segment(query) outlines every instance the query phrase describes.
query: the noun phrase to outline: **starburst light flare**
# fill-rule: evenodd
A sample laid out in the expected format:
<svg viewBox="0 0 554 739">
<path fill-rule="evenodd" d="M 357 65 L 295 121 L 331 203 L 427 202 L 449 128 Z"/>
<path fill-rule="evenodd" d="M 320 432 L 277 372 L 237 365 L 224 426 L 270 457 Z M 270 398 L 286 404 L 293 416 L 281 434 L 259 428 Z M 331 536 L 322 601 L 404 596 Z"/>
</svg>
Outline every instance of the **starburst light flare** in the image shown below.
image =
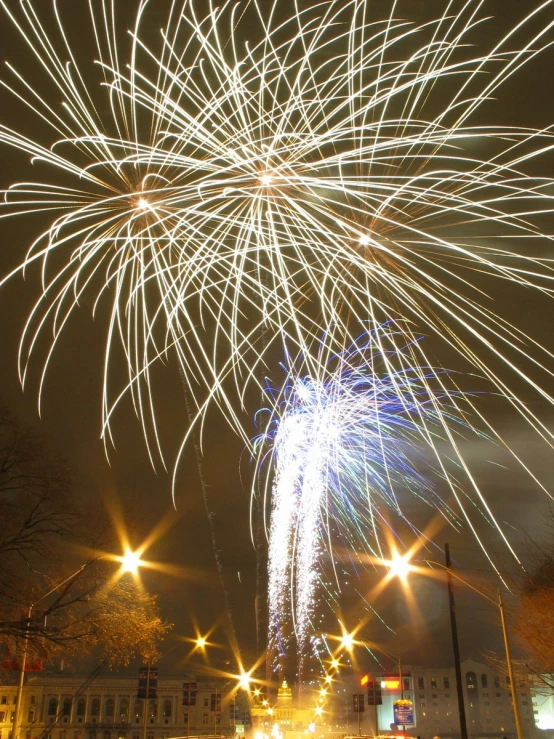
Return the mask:
<svg viewBox="0 0 554 739">
<path fill-rule="evenodd" d="M 99 317 L 107 310 L 103 406 L 105 437 L 120 399 L 130 391 L 154 460 L 162 455 L 156 421 L 154 366 L 175 353 L 192 394 L 197 421 L 213 401 L 246 438 L 240 415 L 249 387 L 258 385 L 271 356 L 284 347 L 302 353 L 309 377 L 324 376 L 328 359 L 353 343 L 362 327 L 371 332 L 387 321 L 396 326 L 400 348 L 422 334 L 436 336 L 434 352 L 457 353 L 464 366 L 484 377 L 549 444 L 553 434 L 525 400 L 525 386 L 551 404 L 552 353 L 495 307 L 494 297 L 506 287 L 551 295 L 552 263 L 543 253 L 545 216 L 552 213 L 552 177 L 536 175 L 536 162 L 552 149 L 552 130 L 482 123 L 503 83 L 553 42 L 554 0 L 526 5 L 516 26 L 503 34 L 482 16 L 482 0 L 450 0 L 437 15 L 414 22 L 399 17 L 400 3 L 390 0 L 388 16 L 376 17 L 368 0 L 328 0 L 303 7 L 299 3 L 174 0 L 166 5 L 140 0 L 125 35 L 110 1 L 89 2 L 89 35 L 102 87 L 81 61 L 85 21 L 79 23 L 79 39 L 72 40 L 59 3 L 20 2 L 0 1 L 0 6 L 37 64 L 37 81 L 9 65 L 2 83 L 41 125 L 35 138 L 6 123 L 0 129 L 0 142 L 31 156 L 42 179 L 16 184 L 6 190 L 2 216 L 42 213 L 48 224 L 32 245 L 21 267 L 41 264 L 42 291 L 25 328 L 20 355 L 22 380 L 49 331 L 41 388 L 54 348 L 77 307 L 88 299 Z M 419 346 L 413 368 L 437 366 Z M 123 359 L 127 380 L 116 386 L 113 373 Z M 322 332 L 326 334 L 327 355 L 319 351 Z"/>
</svg>

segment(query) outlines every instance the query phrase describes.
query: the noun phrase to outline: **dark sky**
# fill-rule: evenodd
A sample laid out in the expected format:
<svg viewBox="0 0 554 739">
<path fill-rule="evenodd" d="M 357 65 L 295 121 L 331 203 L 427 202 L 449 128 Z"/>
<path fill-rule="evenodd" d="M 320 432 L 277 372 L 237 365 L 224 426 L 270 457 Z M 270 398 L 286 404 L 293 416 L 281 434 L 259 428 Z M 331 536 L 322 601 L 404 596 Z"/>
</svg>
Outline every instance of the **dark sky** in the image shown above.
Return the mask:
<svg viewBox="0 0 554 739">
<path fill-rule="evenodd" d="M 139 522 L 140 533 L 151 530 L 167 515 L 173 523 L 148 552 L 147 558 L 176 565 L 189 573 L 190 579 L 146 572 L 143 578 L 148 589 L 159 593 L 165 616 L 175 623 L 176 636 L 193 637 L 195 621 L 203 632 L 221 620 L 224 605 L 194 455 L 190 449 L 183 458 L 173 511 L 170 475 L 152 471 L 131 405 L 126 404 L 114 423 L 116 449 L 110 452 L 109 465 L 99 438 L 101 383 L 105 327 L 100 319 L 93 321 L 87 308 L 66 328 L 48 372 L 40 421 L 36 411 L 36 391 L 40 367 L 34 367 L 26 393 L 22 394 L 17 377 L 17 347 L 25 319 L 39 292 L 34 273 L 26 282 L 16 276 L 0 292 L 0 379 L 1 394 L 24 424 L 30 424 L 42 434 L 51 450 L 66 457 L 78 472 L 79 486 L 76 494 L 98 506 L 115 496 L 128 518 Z M 252 473 L 242 445 L 215 412 L 209 417 L 204 438 L 204 463 L 217 546 L 220 551 L 239 641 L 245 652 L 253 653 L 255 559 L 249 532 L 249 486 Z M 447 601 L 443 585 L 418 578 L 415 596 L 423 616 L 410 623 L 401 589 L 392 586 L 376 607 L 396 633 L 379 633 L 389 652 L 404 651 L 406 661 L 449 664 Z M 541 534 L 539 522 L 547 506 L 545 501 L 524 474 L 496 466 L 506 461 L 486 444 L 473 440 L 465 449 L 499 519 L 524 531 Z M 543 127 L 554 121 L 551 83 L 554 55 L 548 51 L 519 72 L 485 108 L 490 122 Z M 551 302 L 532 291 L 515 293 L 502 287 L 495 293 L 499 312 L 529 329 L 536 339 L 554 349 Z M 157 387 L 160 414 L 159 421 L 170 467 L 188 422 L 176 368 L 168 367 Z M 460 592 L 459 615 L 463 656 L 478 657 L 481 648 L 499 646 L 495 615 L 486 604 Z M 489 403 L 504 432 L 543 479 L 551 476 L 552 458 L 522 421 Z M 0 269 L 2 274 L 20 261 L 45 218 L 41 217 L 4 221 L 0 235 Z M 433 558 L 440 559 L 444 541 L 449 540 L 456 563 L 468 572 L 481 573 L 487 568 L 471 535 L 442 529 L 436 537 L 438 547 Z M 0 149 L 1 184 L 8 185 L 30 174 L 23 155 Z M 522 3 L 518 0 L 496 0 L 486 3 L 487 12 L 498 17 L 487 26 L 496 30 L 518 18 Z M 27 53 L 3 22 L 3 56 L 26 70 L 32 69 Z M 13 126 L 14 120 L 26 131 L 37 132 L 23 108 L 13 108 L 10 96 L 4 91 L 0 93 L 0 108 Z M 81 5 L 85 17 L 88 1 L 74 0 L 68 27 L 71 33 L 84 34 L 76 8 Z M 180 671 L 187 647 L 177 646 L 163 663 L 168 671 Z M 400 3 L 398 16 L 420 17 L 428 3 L 412 1 Z M 531 396 L 529 401 L 548 425 L 552 426 L 553 411 Z M 345 597 L 345 616 L 354 620 L 359 603 L 355 597 Z M 430 513 L 415 506 L 410 514 L 424 528 Z M 501 547 L 484 525 L 483 533 L 495 553 Z M 523 535 L 514 530 L 514 542 L 522 541 Z M 293 2 L 282 0 L 284 11 Z M 226 639 L 220 627 L 218 641 Z M 523 3 L 530 8 L 540 4 L 534 2 Z M 14 0 L 7 1 L 9 7 L 19 4 Z M 544 229 L 552 234 L 552 223 Z"/>
</svg>

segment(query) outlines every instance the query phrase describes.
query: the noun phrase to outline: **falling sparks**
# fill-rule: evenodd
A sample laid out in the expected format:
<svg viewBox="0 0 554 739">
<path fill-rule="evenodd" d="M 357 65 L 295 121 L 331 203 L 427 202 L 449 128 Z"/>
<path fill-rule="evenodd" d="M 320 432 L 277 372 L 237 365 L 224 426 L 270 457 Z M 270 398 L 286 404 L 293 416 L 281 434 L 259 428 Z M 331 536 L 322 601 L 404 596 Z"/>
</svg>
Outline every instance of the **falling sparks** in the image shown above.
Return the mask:
<svg viewBox="0 0 554 739">
<path fill-rule="evenodd" d="M 355 365 L 362 342 L 358 341 L 355 350 L 341 355 L 325 381 L 294 376 L 283 395 L 278 394 L 267 432 L 258 438 L 261 459 L 265 459 L 265 446 L 270 443 L 273 474 L 269 539 L 269 590 L 270 651 L 277 662 L 295 645 L 302 659 L 309 654 L 318 655 L 321 644 L 314 622 L 317 595 L 321 585 L 323 553 L 336 563 L 336 541 L 341 542 L 349 552 L 381 552 L 382 533 L 387 527 L 387 509 L 402 515 L 401 495 L 413 494 L 438 509 L 448 522 L 457 523 L 458 516 L 434 491 L 430 480 L 440 478 L 435 448 L 436 438 L 464 427 L 462 408 L 465 398 L 441 397 L 421 382 L 419 372 L 404 366 L 402 372 L 378 371 L 381 354 L 375 346 L 383 346 L 390 332 L 384 327 L 366 341 L 366 360 L 358 369 Z M 453 490 L 457 490 L 458 482 L 450 475 L 447 481 Z M 344 645 L 354 637 L 344 633 Z M 259 471 L 263 478 L 267 471 L 262 467 Z"/>
</svg>

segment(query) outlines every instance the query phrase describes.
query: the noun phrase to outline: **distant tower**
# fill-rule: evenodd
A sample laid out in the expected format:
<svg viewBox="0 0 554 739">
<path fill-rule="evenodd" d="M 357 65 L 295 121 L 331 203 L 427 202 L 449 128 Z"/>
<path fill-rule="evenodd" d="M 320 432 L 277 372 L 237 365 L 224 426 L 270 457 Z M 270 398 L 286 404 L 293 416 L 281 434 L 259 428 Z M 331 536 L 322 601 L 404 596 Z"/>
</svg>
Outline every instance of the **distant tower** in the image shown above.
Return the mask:
<svg viewBox="0 0 554 739">
<path fill-rule="evenodd" d="M 278 690 L 276 703 L 280 706 L 292 703 L 292 691 L 287 682 L 286 677 Z"/>
</svg>

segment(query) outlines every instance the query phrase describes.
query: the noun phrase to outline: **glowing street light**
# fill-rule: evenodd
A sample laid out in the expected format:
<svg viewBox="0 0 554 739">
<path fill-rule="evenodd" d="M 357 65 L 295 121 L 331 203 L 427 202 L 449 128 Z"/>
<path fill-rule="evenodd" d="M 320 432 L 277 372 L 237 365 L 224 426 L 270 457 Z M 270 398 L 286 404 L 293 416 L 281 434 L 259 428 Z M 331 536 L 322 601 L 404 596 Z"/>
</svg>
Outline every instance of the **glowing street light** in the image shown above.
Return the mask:
<svg viewBox="0 0 554 739">
<path fill-rule="evenodd" d="M 238 682 L 238 687 L 244 690 L 248 690 L 252 679 L 250 673 L 245 672 L 243 671 L 239 677 Z"/>
<path fill-rule="evenodd" d="M 125 554 L 118 558 L 121 564 L 120 574 L 129 572 L 133 575 L 137 575 L 139 567 L 143 565 L 144 563 L 140 556 L 140 552 L 134 552 L 128 549 L 123 553 Z"/>
<path fill-rule="evenodd" d="M 398 552 L 394 552 L 391 560 L 383 562 L 389 569 L 389 573 L 391 577 L 398 577 L 402 582 L 406 582 L 408 575 L 413 569 L 413 568 L 409 561 L 409 554 L 401 556 Z"/>
<path fill-rule="evenodd" d="M 28 643 L 29 637 L 28 632 L 25 632 L 20 660 L 20 670 L 16 695 L 12 728 L 12 735 L 15 739 L 19 739 L 20 721 L 24 680 L 28 649 Z M 104 560 L 109 559 L 118 561 L 122 564 L 118 576 L 126 572 L 130 572 L 134 575 L 138 573 L 138 568 L 145 563 L 140 559 L 140 555 L 127 549 L 124 555 L 120 556 L 106 555 L 99 556 L 97 560 Z M 26 623 L 29 624 L 32 618 L 34 608 L 43 600 L 54 593 L 62 587 L 71 582 L 92 563 L 86 562 L 79 567 L 72 573 L 41 596 L 33 603 L 29 606 L 27 616 Z"/>
<path fill-rule="evenodd" d="M 348 651 L 352 651 L 354 644 L 355 640 L 354 638 L 354 634 L 344 631 L 340 643 L 341 647 L 348 650 Z"/>
</svg>

